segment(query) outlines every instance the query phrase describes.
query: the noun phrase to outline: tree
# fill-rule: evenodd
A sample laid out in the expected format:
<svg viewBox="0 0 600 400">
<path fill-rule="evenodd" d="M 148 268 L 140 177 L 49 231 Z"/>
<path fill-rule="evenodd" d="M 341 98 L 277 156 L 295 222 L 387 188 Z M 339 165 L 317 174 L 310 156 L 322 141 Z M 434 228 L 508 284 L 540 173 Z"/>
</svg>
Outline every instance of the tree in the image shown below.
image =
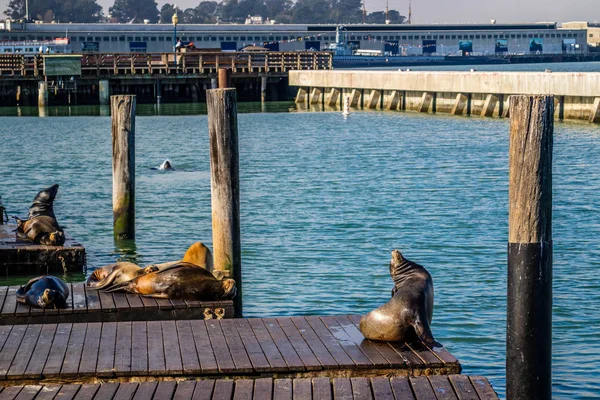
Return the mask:
<svg viewBox="0 0 600 400">
<path fill-rule="evenodd" d="M 384 24 L 386 20 L 385 12 L 381 11 L 370 13 L 367 16 L 366 21 L 367 23 L 378 24 Z M 400 15 L 398 11 L 394 10 L 389 10 L 388 14 L 388 18 L 391 24 L 401 24 L 405 22 L 405 17 Z"/>
<path fill-rule="evenodd" d="M 330 19 L 332 23 L 358 23 L 362 22 L 362 0 L 331 0 L 331 12 Z"/>
<path fill-rule="evenodd" d="M 330 22 L 331 5 L 329 1 L 317 0 L 298 0 L 295 4 L 291 11 L 292 15 L 292 21 L 295 23 L 326 23 Z"/>
<path fill-rule="evenodd" d="M 62 22 L 81 22 L 86 23 L 98 21 L 102 15 L 102 7 L 94 0 L 29 0 L 29 13 L 30 19 L 41 20 L 48 23 L 53 21 Z M 13 19 L 25 18 L 25 0 L 10 0 L 4 13 L 7 16 Z"/>
<path fill-rule="evenodd" d="M 174 5 L 167 3 L 161 7 L 159 15 L 159 23 L 164 24 L 171 24 L 172 22 L 172 17 L 175 13 L 175 9 Z"/>
<path fill-rule="evenodd" d="M 159 18 L 159 13 L 157 3 L 153 0 L 116 0 L 113 6 L 108 9 L 111 16 L 121 22 L 130 22 L 141 23 L 144 19 L 148 19 L 152 23 L 158 22 Z"/>
</svg>

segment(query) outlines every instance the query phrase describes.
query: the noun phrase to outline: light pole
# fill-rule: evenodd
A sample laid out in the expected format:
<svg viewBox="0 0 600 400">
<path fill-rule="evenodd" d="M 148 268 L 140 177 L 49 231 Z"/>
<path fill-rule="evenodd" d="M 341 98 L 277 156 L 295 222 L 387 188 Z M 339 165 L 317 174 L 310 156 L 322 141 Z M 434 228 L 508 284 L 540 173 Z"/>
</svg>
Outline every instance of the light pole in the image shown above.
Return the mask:
<svg viewBox="0 0 600 400">
<path fill-rule="evenodd" d="M 173 44 L 174 60 L 174 66 L 176 71 L 177 69 L 177 36 L 176 29 L 178 22 L 178 18 L 176 6 L 175 7 L 175 12 L 173 16 L 172 17 L 172 23 L 174 27 L 174 40 Z"/>
</svg>

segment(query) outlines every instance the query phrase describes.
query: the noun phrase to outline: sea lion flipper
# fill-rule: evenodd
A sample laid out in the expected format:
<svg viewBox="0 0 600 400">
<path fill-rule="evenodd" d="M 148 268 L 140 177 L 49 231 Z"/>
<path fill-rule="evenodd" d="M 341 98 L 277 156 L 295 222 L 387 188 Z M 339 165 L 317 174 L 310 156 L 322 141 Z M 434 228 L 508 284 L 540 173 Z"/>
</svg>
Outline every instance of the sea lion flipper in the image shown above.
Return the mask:
<svg viewBox="0 0 600 400">
<path fill-rule="evenodd" d="M 142 294 L 142 296 L 152 298 L 168 299 L 170 298 L 168 294 L 163 292 L 163 293 L 144 294 Z"/>
</svg>

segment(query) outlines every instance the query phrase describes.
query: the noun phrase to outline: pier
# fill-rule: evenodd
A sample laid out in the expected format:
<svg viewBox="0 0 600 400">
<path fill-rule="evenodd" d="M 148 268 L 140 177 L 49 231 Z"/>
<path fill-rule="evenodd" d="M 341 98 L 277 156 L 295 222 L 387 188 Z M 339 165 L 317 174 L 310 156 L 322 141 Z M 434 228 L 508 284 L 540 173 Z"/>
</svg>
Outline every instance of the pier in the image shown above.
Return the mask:
<svg viewBox="0 0 600 400">
<path fill-rule="evenodd" d="M 369 109 L 414 111 L 426 113 L 445 113 L 455 115 L 494 117 L 509 117 L 509 99 L 511 95 L 524 94 L 530 95 L 542 93 L 554 95 L 555 109 L 555 118 L 561 120 L 577 120 L 600 123 L 600 73 L 532 72 L 487 72 L 379 71 L 337 70 L 335 71 L 291 71 L 289 75 L 289 85 L 298 87 L 296 100 L 298 104 L 329 106 L 341 109 L 345 98 L 349 97 L 350 106 Z"/>
</svg>

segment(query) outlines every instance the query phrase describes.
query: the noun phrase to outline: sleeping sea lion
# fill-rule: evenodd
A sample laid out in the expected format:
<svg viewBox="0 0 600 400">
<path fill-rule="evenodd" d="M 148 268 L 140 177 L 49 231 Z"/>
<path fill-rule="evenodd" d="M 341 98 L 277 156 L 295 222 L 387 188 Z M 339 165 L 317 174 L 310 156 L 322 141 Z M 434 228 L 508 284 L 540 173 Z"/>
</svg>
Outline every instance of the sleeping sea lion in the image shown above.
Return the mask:
<svg viewBox="0 0 600 400">
<path fill-rule="evenodd" d="M 130 262 L 118 262 L 113 264 L 107 265 L 97 269 L 91 274 L 87 281 L 87 286 L 96 289 L 100 290 L 110 286 L 127 282 L 146 273 L 152 272 L 157 270 L 157 268 L 147 267 L 142 269 L 142 268 L 135 264 Z"/>
<path fill-rule="evenodd" d="M 237 291 L 234 279 L 217 280 L 212 273 L 203 268 L 198 268 L 196 265 L 184 262 L 180 262 L 166 268 L 145 274 L 125 283 L 114 285 L 106 290 L 107 292 L 118 291 L 124 291 L 130 293 L 135 293 L 150 297 L 189 300 L 211 301 L 229 299 L 233 298 Z"/>
<path fill-rule="evenodd" d="M 17 224 L 16 234 L 18 239 L 31 241 L 38 244 L 47 245 L 60 245 L 64 244 L 65 238 L 63 230 L 58 224 L 53 209 L 53 203 L 60 185 L 56 184 L 39 192 L 34 199 L 32 205 L 29 210 L 28 219 L 24 220 L 15 217 Z"/>
<path fill-rule="evenodd" d="M 22 303 L 41 308 L 67 308 L 67 299 L 69 295 L 69 290 L 67 285 L 60 279 L 53 276 L 47 275 L 31 279 L 26 285 L 19 288 L 16 293 L 17 301 Z"/>
<path fill-rule="evenodd" d="M 212 254 L 209 248 L 205 246 L 202 242 L 195 242 L 188 248 L 182 260 L 167 262 L 165 263 L 151 264 L 146 267 L 155 267 L 159 269 L 159 270 L 167 268 L 181 262 L 187 262 L 206 269 L 212 273 L 213 271 L 213 259 Z"/>
<path fill-rule="evenodd" d="M 432 278 L 426 269 L 420 265 L 404 258 L 399 251 L 393 250 L 390 266 L 390 273 L 394 282 L 395 286 L 392 292 L 392 298 L 385 304 L 363 316 L 360 321 L 360 330 L 367 339 L 382 341 L 411 341 L 417 337 L 429 347 L 440 346 L 435 340 L 429 327 L 432 319 L 434 294 Z"/>
</svg>

